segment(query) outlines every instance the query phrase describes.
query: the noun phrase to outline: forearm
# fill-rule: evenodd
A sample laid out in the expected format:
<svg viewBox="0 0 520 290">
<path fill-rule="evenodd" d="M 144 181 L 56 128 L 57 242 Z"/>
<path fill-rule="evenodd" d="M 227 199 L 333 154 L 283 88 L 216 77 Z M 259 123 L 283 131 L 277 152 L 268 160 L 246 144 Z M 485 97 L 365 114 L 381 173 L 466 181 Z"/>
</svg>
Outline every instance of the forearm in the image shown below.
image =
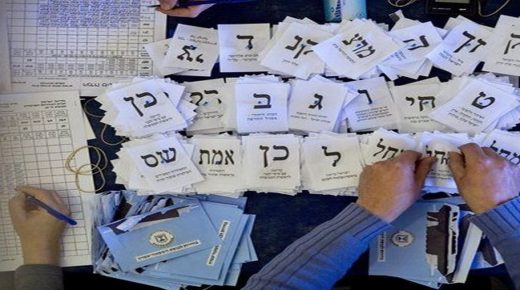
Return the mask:
<svg viewBox="0 0 520 290">
<path fill-rule="evenodd" d="M 515 284 L 515 289 L 520 289 L 520 202 L 520 196 L 494 209 L 482 214 L 475 216 L 472 221 L 477 225 L 490 240 L 494 247 L 496 247 L 504 259 L 506 267 L 511 277 Z"/>
<path fill-rule="evenodd" d="M 304 289 L 308 290 L 315 289 L 330 289 L 348 270 L 351 266 L 367 248 L 370 240 L 390 226 L 380 219 L 356 204 L 351 204 L 333 219 L 320 225 L 309 233 L 293 243 L 277 256 L 258 273 L 251 277 L 244 289 Z"/>
<path fill-rule="evenodd" d="M 61 267 L 57 266 L 49 265 L 23 265 L 16 270 L 15 275 L 15 290 L 60 290 L 64 289 L 63 282 L 63 275 Z"/>
</svg>

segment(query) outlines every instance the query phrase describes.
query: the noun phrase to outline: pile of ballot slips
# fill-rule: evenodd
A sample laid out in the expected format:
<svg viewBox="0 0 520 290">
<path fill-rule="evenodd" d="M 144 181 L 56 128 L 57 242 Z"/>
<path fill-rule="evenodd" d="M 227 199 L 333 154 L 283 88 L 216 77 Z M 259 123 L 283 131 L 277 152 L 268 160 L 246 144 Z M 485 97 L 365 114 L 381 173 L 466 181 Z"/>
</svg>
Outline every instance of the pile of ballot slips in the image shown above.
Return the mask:
<svg viewBox="0 0 520 290">
<path fill-rule="evenodd" d="M 119 158 L 111 161 L 114 167 L 113 171 L 117 174 L 116 182 L 122 184 L 129 190 L 135 190 L 140 194 L 176 193 L 180 194 L 192 192 L 192 184 L 205 180 L 192 160 L 192 156 L 194 152 L 194 145 L 188 143 L 179 136 L 173 134 L 157 135 L 149 138 L 135 139 L 128 142 L 124 143 L 122 148 L 117 154 Z"/>
<path fill-rule="evenodd" d="M 311 193 L 316 194 L 339 195 L 357 195 L 357 188 L 360 175 L 363 169 L 363 162 L 359 157 L 361 153 L 359 141 L 356 134 L 341 134 L 327 133 L 317 134 L 313 133 L 304 139 L 301 148 L 301 168 L 302 186 Z"/>
<path fill-rule="evenodd" d="M 217 30 L 209 28 L 204 28 L 181 24 L 178 24 L 172 38 L 153 43 L 145 44 L 144 47 L 150 56 L 152 60 L 158 67 L 158 71 L 163 75 L 169 75 L 174 74 L 188 76 L 195 76 L 210 77 L 213 67 L 217 61 L 219 51 Z"/>
<path fill-rule="evenodd" d="M 150 138 L 134 139 L 123 144 L 121 149 L 117 154 L 118 158 L 112 160 L 113 170 L 117 175 L 116 183 L 123 184 L 127 189 L 136 191 L 139 195 L 157 194 L 161 193 L 180 194 L 200 193 L 236 197 L 240 196 L 246 190 L 246 184 L 243 179 L 242 144 L 238 137 L 225 134 L 217 135 L 196 135 L 189 139 L 173 134 L 157 134 Z"/>
<path fill-rule="evenodd" d="M 185 88 L 167 79 L 157 78 L 135 78 L 130 81 L 114 84 L 95 100 L 102 104 L 100 108 L 106 112 L 101 122 L 110 125 L 115 128 L 117 134 L 121 136 L 133 137 L 137 138 L 149 136 L 156 133 L 184 130 L 191 122 L 196 115 L 196 106 L 189 101 L 184 93 Z"/>
<path fill-rule="evenodd" d="M 236 286 L 242 264 L 258 260 L 250 237 L 256 216 L 244 214 L 246 198 L 239 199 L 215 196 L 176 197 L 167 195 L 148 197 L 139 196 L 129 190 L 99 194 L 91 200 L 90 204 L 94 215 L 92 234 L 93 241 L 92 252 L 94 272 L 105 276 L 171 290 L 181 289 L 187 286 L 216 285 Z"/>
<path fill-rule="evenodd" d="M 290 134 L 254 134 L 240 137 L 227 134 L 213 135 L 195 135 L 189 138 L 174 134 L 157 134 L 150 138 L 134 139 L 123 144 L 122 148 L 117 154 L 119 158 L 112 161 L 117 178 L 116 182 L 124 185 L 128 189 L 135 190 L 139 195 L 162 194 L 192 194 L 196 193 L 213 194 L 231 197 L 240 197 L 244 191 L 275 192 L 293 195 L 304 190 L 317 194 L 342 195 L 357 195 L 357 185 L 363 167 L 385 160 L 396 157 L 406 150 L 413 150 L 422 153 L 424 157 L 429 156 L 435 157 L 436 161 L 427 177 L 423 191 L 427 193 L 441 192 L 457 193 L 457 188 L 448 165 L 448 152 L 458 152 L 461 145 L 474 142 L 482 146 L 494 149 L 497 153 L 515 164 L 520 164 L 520 147 L 518 143 L 519 133 L 495 129 L 491 131 L 477 134 L 438 132 L 400 133 L 380 128 L 369 134 L 337 133 L 328 132 L 312 133 L 306 137 Z"/>
<path fill-rule="evenodd" d="M 473 214 L 459 197 L 454 198 L 444 198 L 427 201 L 420 201 L 415 204 L 392 223 L 392 229 L 386 230 L 373 240 L 369 249 L 369 274 L 398 277 L 438 290 L 443 284 L 465 283 L 470 269 L 489 268 L 503 263 L 503 259 L 498 252 L 483 235 L 481 230 L 469 221 Z"/>
<path fill-rule="evenodd" d="M 189 101 L 196 106 L 196 112 L 197 114 L 186 130 L 187 134 L 191 135 L 198 134 L 212 134 L 227 131 L 224 120 L 225 109 L 229 102 L 228 97 L 231 93 L 232 85 L 230 85 L 223 79 L 211 79 L 209 80 L 181 83 L 185 88 L 186 93 L 189 94 Z"/>
<path fill-rule="evenodd" d="M 416 79 L 421 76 L 428 76 L 433 66 L 445 70 L 455 76 L 461 76 L 473 73 L 480 62 L 485 62 L 484 71 L 514 75 L 518 75 L 520 57 L 519 40 L 515 28 L 520 25 L 520 18 L 501 15 L 495 28 L 480 25 L 460 15 L 455 18 L 450 18 L 443 28 L 436 27 L 430 22 L 424 23 L 405 17 L 400 10 L 390 16 L 396 21 L 391 29 L 385 24 L 368 19 L 344 20 L 340 23 L 331 23 L 319 24 L 307 18 L 301 19 L 287 17 L 281 22 L 271 28 L 268 23 L 250 24 L 220 24 L 217 29 L 178 24 L 173 38 L 144 45 L 147 51 L 162 75 L 185 75 L 210 77 L 214 64 L 219 60 L 221 72 L 265 72 L 307 80 L 313 75 L 319 74 L 357 79 L 373 78 L 385 74 L 391 81 L 401 77 Z"/>
<path fill-rule="evenodd" d="M 509 130 L 520 122 L 520 94 L 509 77 L 487 73 L 453 78 L 445 83 L 436 78 L 432 78 L 397 86 L 381 77 L 345 82 L 316 75 L 308 80 L 295 79 L 287 81 L 273 75 L 247 75 L 239 78 L 215 79 L 177 84 L 161 79 L 137 79 L 130 83 L 115 84 L 97 99 L 106 113 L 101 121 L 114 127 L 118 135 L 136 138 L 148 137 L 157 133 L 184 131 L 190 136 L 226 132 L 235 132 L 241 135 L 256 133 L 293 133 L 299 135 L 324 132 L 344 133 L 373 131 L 379 128 L 396 129 L 402 133 L 414 133 L 437 131 L 476 134 L 496 129 Z"/>
</svg>

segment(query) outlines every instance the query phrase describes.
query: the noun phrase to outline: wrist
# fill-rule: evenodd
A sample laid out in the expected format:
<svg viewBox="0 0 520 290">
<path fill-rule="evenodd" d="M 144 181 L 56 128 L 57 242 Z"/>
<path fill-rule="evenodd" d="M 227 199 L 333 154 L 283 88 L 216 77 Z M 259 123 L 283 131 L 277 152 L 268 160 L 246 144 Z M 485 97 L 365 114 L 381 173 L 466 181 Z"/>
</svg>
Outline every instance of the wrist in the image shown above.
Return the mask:
<svg viewBox="0 0 520 290">
<path fill-rule="evenodd" d="M 376 206 L 373 206 L 370 204 L 358 199 L 359 200 L 355 203 L 357 204 L 364 209 L 373 215 L 388 223 L 390 223 L 394 221 L 396 217 L 396 216 L 389 211 L 387 210 L 383 210 Z"/>
<path fill-rule="evenodd" d="M 60 259 L 60 248 L 58 243 L 51 245 L 43 245 L 22 243 L 22 247 L 24 262 L 24 264 L 37 264 L 54 265 L 58 266 Z"/>
</svg>

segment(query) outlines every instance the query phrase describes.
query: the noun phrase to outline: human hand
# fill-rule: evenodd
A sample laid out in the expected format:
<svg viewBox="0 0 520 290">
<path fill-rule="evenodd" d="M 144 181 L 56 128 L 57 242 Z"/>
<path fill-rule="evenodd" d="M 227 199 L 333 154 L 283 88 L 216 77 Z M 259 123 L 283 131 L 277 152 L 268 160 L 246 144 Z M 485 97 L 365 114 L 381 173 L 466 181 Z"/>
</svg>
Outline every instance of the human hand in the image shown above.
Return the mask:
<svg viewBox="0 0 520 290">
<path fill-rule="evenodd" d="M 455 152 L 450 152 L 448 164 L 452 172 L 460 194 L 464 199 L 470 208 L 477 214 L 485 212 L 516 197 L 520 191 L 520 167 L 516 166 L 507 160 L 498 155 L 493 149 L 486 147 L 482 148 L 474 143 L 462 145 L 460 148 L 462 154 Z"/>
<path fill-rule="evenodd" d="M 177 17 L 181 17 L 194 18 L 198 17 L 201 13 L 209 8 L 215 4 L 209 4 L 197 5 L 186 7 L 176 7 L 178 0 L 160 0 L 160 7 L 156 9 L 161 12 L 170 16 Z"/>
<path fill-rule="evenodd" d="M 358 189 L 359 193 L 357 204 L 389 223 L 393 221 L 407 209 L 416 202 L 419 197 L 426 177 L 435 162 L 435 158 L 429 157 L 421 159 L 421 153 L 413 151 L 405 151 L 397 157 L 385 161 L 381 161 L 365 167 L 360 177 L 359 185 Z"/>
<path fill-rule="evenodd" d="M 49 191 L 26 186 L 16 187 L 18 194 L 9 201 L 9 208 L 12 222 L 21 242 L 24 260 L 24 264 L 40 264 L 59 265 L 61 238 L 66 224 L 52 216 L 43 209 L 32 204 L 26 201 L 26 195 L 31 195 L 53 208 L 67 215 L 71 213 L 55 191 Z"/>
</svg>

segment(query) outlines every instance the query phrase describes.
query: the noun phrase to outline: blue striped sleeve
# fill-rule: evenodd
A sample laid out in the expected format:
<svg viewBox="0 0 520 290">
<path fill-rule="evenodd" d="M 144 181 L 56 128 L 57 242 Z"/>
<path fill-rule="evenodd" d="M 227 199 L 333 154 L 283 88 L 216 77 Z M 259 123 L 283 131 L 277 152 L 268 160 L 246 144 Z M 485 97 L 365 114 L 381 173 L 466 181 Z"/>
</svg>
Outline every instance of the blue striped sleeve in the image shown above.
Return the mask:
<svg viewBox="0 0 520 290">
<path fill-rule="evenodd" d="M 476 216 L 471 220 L 476 226 L 480 228 L 489 239 L 494 247 L 499 251 L 505 262 L 506 267 L 514 283 L 516 289 L 520 290 L 520 198 L 518 197 L 485 213 Z"/>
<path fill-rule="evenodd" d="M 320 225 L 310 232 L 293 243 L 266 265 L 261 271 L 250 278 L 247 284 L 243 289 L 249 290 L 254 289 L 304 289 L 308 290 L 317 289 L 321 290 L 332 288 L 336 281 L 343 277 L 350 267 L 367 248 L 370 241 L 381 232 L 388 229 L 390 225 L 354 203 L 346 207 L 342 212 L 332 219 Z"/>
</svg>

